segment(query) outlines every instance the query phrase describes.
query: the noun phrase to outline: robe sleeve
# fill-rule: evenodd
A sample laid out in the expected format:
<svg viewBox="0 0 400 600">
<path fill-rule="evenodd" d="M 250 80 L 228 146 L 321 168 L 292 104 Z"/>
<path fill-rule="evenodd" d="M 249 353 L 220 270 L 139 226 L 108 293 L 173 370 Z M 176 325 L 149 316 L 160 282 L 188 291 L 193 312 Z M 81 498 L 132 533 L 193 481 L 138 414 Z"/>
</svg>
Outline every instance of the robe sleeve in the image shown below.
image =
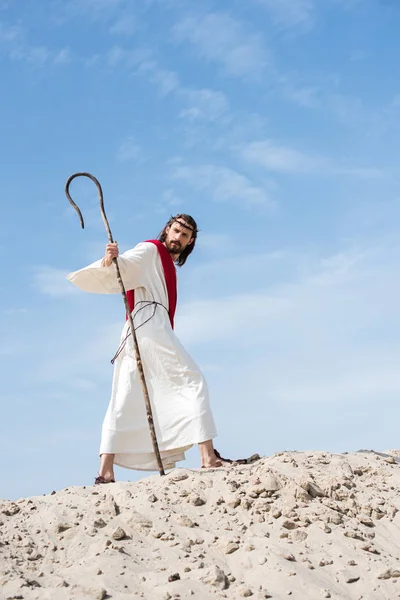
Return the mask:
<svg viewBox="0 0 400 600">
<path fill-rule="evenodd" d="M 117 279 L 116 269 L 113 263 L 108 267 L 102 265 L 102 260 L 99 260 L 82 269 L 71 273 L 66 277 L 71 283 L 80 289 L 87 292 L 105 294 L 112 294 L 121 292 Z M 124 253 L 117 258 L 122 279 L 126 290 L 133 289 L 140 287 L 146 287 L 147 272 L 154 254 L 155 245 L 145 242 L 139 244 L 134 248 Z"/>
</svg>

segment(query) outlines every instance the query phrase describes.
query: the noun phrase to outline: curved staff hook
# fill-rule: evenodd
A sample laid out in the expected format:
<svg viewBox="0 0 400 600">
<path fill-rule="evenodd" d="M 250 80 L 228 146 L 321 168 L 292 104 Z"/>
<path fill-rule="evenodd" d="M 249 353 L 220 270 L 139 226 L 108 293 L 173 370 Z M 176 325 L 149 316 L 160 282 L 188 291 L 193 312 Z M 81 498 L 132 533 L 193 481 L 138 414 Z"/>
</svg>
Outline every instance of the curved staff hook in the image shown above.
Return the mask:
<svg viewBox="0 0 400 600">
<path fill-rule="evenodd" d="M 132 334 L 135 357 L 137 364 L 144 396 L 149 427 L 154 451 L 160 475 L 165 475 L 156 435 L 152 411 L 147 384 L 145 378 L 140 352 L 132 316 L 126 294 L 125 288 L 121 276 L 117 258 L 113 258 L 113 263 L 115 264 L 118 283 L 119 283 L 125 306 L 126 313 L 128 316 L 130 328 Z M 65 193 L 68 200 L 77 212 L 79 216 L 82 228 L 84 228 L 84 221 L 80 209 L 72 199 L 69 192 L 69 188 L 72 180 L 80 176 L 85 176 L 92 180 L 96 185 L 99 195 L 101 214 L 108 234 L 109 242 L 113 243 L 113 239 L 109 224 L 105 213 L 102 188 L 96 177 L 89 173 L 83 172 L 72 174 L 68 179 L 65 186 Z"/>
</svg>

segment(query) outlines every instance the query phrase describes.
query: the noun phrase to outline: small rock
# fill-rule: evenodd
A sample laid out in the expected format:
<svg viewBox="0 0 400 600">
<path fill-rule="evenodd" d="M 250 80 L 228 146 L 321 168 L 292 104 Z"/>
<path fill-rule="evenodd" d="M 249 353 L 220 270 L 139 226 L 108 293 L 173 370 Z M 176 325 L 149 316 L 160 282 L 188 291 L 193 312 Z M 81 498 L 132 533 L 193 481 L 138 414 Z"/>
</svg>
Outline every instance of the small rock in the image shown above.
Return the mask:
<svg viewBox="0 0 400 600">
<path fill-rule="evenodd" d="M 327 598 L 331 598 L 331 592 L 330 594 L 329 590 L 325 589 L 321 589 L 321 591 L 322 597 Z"/>
<path fill-rule="evenodd" d="M 188 479 L 188 474 L 184 473 L 175 473 L 168 478 L 171 481 L 177 482 L 182 481 Z"/>
<path fill-rule="evenodd" d="M 297 524 L 292 521 L 288 520 L 286 520 L 282 523 L 282 527 L 283 527 L 289 530 L 292 530 L 297 528 Z"/>
<path fill-rule="evenodd" d="M 308 538 L 308 533 L 305 531 L 298 529 L 294 531 L 293 531 L 291 535 L 291 539 L 296 542 L 300 542 L 303 541 Z"/>
<path fill-rule="evenodd" d="M 348 530 L 344 532 L 344 536 L 350 538 L 362 541 L 365 541 L 365 539 L 359 532 L 352 530 Z"/>
<path fill-rule="evenodd" d="M 244 550 L 250 552 L 255 550 L 255 546 L 252 544 L 247 544 L 244 548 Z"/>
<path fill-rule="evenodd" d="M 96 600 L 104 600 L 107 596 L 107 591 L 103 588 L 98 589 L 94 588 L 95 589 L 85 589 L 86 594 L 90 595 L 90 596 Z"/>
<path fill-rule="evenodd" d="M 267 492 L 275 492 L 279 490 L 282 486 L 281 484 L 275 476 L 271 473 L 267 473 L 266 479 L 262 482 L 263 486 Z"/>
<path fill-rule="evenodd" d="M 371 544 L 367 544 L 363 546 L 361 546 L 361 549 L 370 553 L 378 555 L 381 553 Z"/>
<path fill-rule="evenodd" d="M 119 541 L 124 539 L 127 537 L 125 531 L 120 527 L 119 527 L 113 532 L 112 537 L 114 540 Z"/>
<path fill-rule="evenodd" d="M 156 539 L 158 539 L 162 537 L 165 533 L 164 531 L 152 531 L 151 535 Z"/>
<path fill-rule="evenodd" d="M 280 518 L 282 514 L 281 510 L 277 509 L 274 509 L 272 512 L 272 516 L 275 520 L 276 519 Z"/>
<path fill-rule="evenodd" d="M 310 560 L 308 558 L 304 558 L 303 557 L 302 562 L 304 562 L 310 570 L 314 570 L 315 568 L 312 564 Z"/>
<path fill-rule="evenodd" d="M 231 508 L 235 509 L 236 508 L 241 504 L 241 500 L 240 498 L 236 498 L 228 502 L 227 505 Z"/>
<path fill-rule="evenodd" d="M 229 588 L 229 581 L 224 572 L 224 571 L 217 566 L 213 566 L 213 567 L 209 569 L 206 573 L 201 579 L 202 582 L 207 583 L 215 587 L 223 590 Z"/>
<path fill-rule="evenodd" d="M 321 559 L 319 563 L 319 566 L 322 567 L 326 566 L 331 565 L 333 564 L 333 560 L 323 559 Z"/>
<path fill-rule="evenodd" d="M 69 524 L 64 522 L 59 522 L 61 523 L 57 523 L 55 527 L 55 532 L 57 533 L 61 533 L 71 528 L 73 526 Z"/>
<path fill-rule="evenodd" d="M 301 481 L 300 485 L 312 498 L 323 497 L 326 495 L 318 485 L 311 481 Z"/>
<path fill-rule="evenodd" d="M 231 554 L 238 550 L 239 549 L 239 545 L 234 543 L 228 543 L 225 549 L 225 554 Z"/>
<path fill-rule="evenodd" d="M 194 523 L 193 522 L 190 518 L 185 515 L 181 515 L 179 519 L 178 520 L 178 524 L 182 526 L 192 528 L 194 527 Z"/>
<path fill-rule="evenodd" d="M 102 528 L 106 527 L 107 523 L 101 518 L 97 520 L 96 519 L 93 523 L 93 526 L 96 528 Z"/>
<path fill-rule="evenodd" d="M 173 582 L 181 579 L 179 573 L 174 573 L 168 577 L 168 582 Z"/>
<path fill-rule="evenodd" d="M 239 592 L 240 596 L 245 597 L 249 597 L 253 595 L 253 593 L 251 589 L 249 588 L 242 588 Z"/>
<path fill-rule="evenodd" d="M 371 528 L 374 527 L 374 523 L 373 523 L 372 519 L 371 519 L 365 515 L 361 515 L 358 517 L 358 521 L 364 525 Z"/>
<path fill-rule="evenodd" d="M 400 578 L 400 570 L 396 569 L 388 568 L 390 569 L 387 569 L 379 575 L 377 576 L 379 577 L 376 578 L 381 579 Z"/>
<path fill-rule="evenodd" d="M 2 510 L 2 513 L 7 516 L 13 516 L 19 513 L 20 512 L 20 508 L 14 503 L 10 503 L 10 505 L 6 508 Z"/>
<path fill-rule="evenodd" d="M 336 525 L 338 525 L 342 524 L 343 520 L 343 518 L 341 514 L 336 512 L 334 512 L 328 516 L 328 520 L 327 518 L 328 523 L 332 523 Z"/>
<path fill-rule="evenodd" d="M 281 553 L 281 555 L 285 560 L 293 562 L 296 561 L 296 560 L 293 554 L 289 554 Z"/>
<path fill-rule="evenodd" d="M 360 576 L 354 575 L 350 573 L 346 572 L 344 572 L 343 575 L 346 583 L 353 583 L 357 582 L 360 578 Z"/>
<path fill-rule="evenodd" d="M 154 503 L 158 501 L 158 498 L 153 494 L 151 494 L 148 498 L 148 500 L 149 502 Z"/>
<path fill-rule="evenodd" d="M 193 495 L 190 499 L 191 504 L 195 506 L 201 506 L 207 503 L 206 502 L 204 499 L 197 495 Z"/>
</svg>

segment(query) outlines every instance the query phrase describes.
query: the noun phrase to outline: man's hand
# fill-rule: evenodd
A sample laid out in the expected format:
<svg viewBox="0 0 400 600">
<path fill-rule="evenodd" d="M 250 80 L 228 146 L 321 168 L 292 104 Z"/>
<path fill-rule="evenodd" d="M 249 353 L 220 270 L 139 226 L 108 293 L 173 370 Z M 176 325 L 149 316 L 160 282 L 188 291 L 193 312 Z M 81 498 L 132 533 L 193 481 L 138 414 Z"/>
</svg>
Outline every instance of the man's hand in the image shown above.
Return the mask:
<svg viewBox="0 0 400 600">
<path fill-rule="evenodd" d="M 114 258 L 118 257 L 119 253 L 118 246 L 118 242 L 113 242 L 115 243 L 110 243 L 106 245 L 106 248 L 105 255 L 102 261 L 102 264 L 107 267 L 111 265 Z"/>
</svg>

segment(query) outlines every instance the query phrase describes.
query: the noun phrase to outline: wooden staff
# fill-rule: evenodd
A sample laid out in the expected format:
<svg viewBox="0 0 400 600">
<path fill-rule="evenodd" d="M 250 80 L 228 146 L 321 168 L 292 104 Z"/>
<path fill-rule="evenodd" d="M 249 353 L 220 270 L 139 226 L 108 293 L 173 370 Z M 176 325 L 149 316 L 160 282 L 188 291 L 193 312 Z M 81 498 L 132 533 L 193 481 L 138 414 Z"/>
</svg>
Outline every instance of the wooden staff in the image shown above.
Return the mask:
<svg viewBox="0 0 400 600">
<path fill-rule="evenodd" d="M 133 339 L 134 351 L 143 391 L 145 402 L 147 415 L 153 447 L 157 462 L 159 473 L 161 476 L 165 475 L 157 440 L 147 384 L 145 378 L 140 352 L 131 312 L 127 298 L 125 288 L 121 276 L 117 258 L 112 258 L 115 265 L 117 276 L 125 306 L 126 314 L 128 315 L 131 334 Z M 84 228 L 84 221 L 80 210 L 76 204 L 72 199 L 69 192 L 69 188 L 72 180 L 80 176 L 85 176 L 92 180 L 96 185 L 99 195 L 101 213 L 104 224 L 107 231 L 109 242 L 114 243 L 109 224 L 105 213 L 102 188 L 98 180 L 92 174 L 84 172 L 72 174 L 68 179 L 65 186 L 65 193 L 68 200 L 77 212 L 79 216 L 82 228 Z"/>
</svg>

